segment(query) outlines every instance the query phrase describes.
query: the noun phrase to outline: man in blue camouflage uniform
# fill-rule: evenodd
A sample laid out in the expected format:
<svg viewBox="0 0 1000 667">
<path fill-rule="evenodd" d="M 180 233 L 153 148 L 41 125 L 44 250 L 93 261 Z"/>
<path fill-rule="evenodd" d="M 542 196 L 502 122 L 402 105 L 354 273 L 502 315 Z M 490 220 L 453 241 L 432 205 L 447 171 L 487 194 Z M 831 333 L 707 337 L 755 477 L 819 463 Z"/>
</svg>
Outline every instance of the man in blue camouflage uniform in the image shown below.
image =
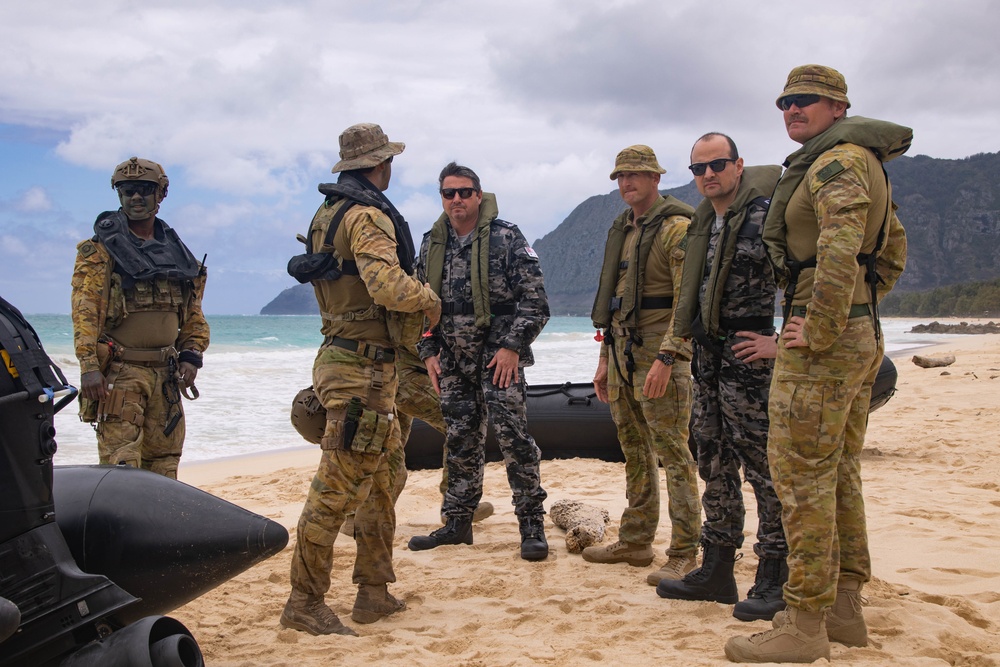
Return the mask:
<svg viewBox="0 0 1000 667">
<path fill-rule="evenodd" d="M 912 130 L 887 122 L 845 115 L 850 104 L 843 75 L 827 66 L 809 65 L 793 68 L 778 101 L 789 137 L 804 145 L 786 160 L 786 169 L 774 193 L 765 223 L 764 238 L 785 294 L 785 316 L 770 391 L 768 453 L 775 488 L 782 505 L 783 523 L 789 548 L 788 579 L 782 592 L 788 608 L 775 615 L 771 631 L 730 639 L 724 648 L 728 659 L 738 662 L 808 662 L 830 657 L 830 640 L 849 646 L 867 646 L 867 631 L 861 608 L 861 588 L 871 575 L 860 467 L 871 389 L 883 356 L 883 343 L 877 313 L 877 302 L 893 287 L 905 265 L 906 239 L 891 199 L 891 188 L 882 163 L 906 152 L 912 139 Z"/>
<path fill-rule="evenodd" d="M 448 488 L 443 503 L 446 525 L 427 536 L 414 536 L 409 543 L 410 550 L 431 549 L 444 544 L 473 544 L 472 516 L 482 495 L 488 417 L 493 423 L 504 458 L 521 535 L 521 558 L 540 561 L 549 555 L 543 527 L 545 493 L 540 484 L 540 451 L 527 430 L 526 387 L 522 369 L 534 363 L 530 346 L 550 317 L 539 260 L 515 225 L 499 219 L 495 195 L 483 192 L 477 175 L 471 169 L 450 162 L 441 173 L 439 183 L 445 212 L 423 238 L 417 270 L 420 281 L 427 281 L 442 300 L 442 320 L 438 328 L 420 342 L 419 351 L 435 389 L 439 392 L 446 430 Z"/>
<path fill-rule="evenodd" d="M 611 175 L 628 207 L 614 220 L 609 231 L 592 317 L 595 327 L 605 330 L 594 385 L 598 399 L 609 403 L 625 460 L 627 507 L 622 514 L 618 541 L 609 545 L 586 547 L 581 556 L 592 563 L 622 563 L 644 568 L 654 560 L 652 545 L 660 519 L 659 465 L 666 473 L 671 532 L 667 563 L 646 578 L 654 583 L 664 579 L 679 579 L 696 566 L 700 518 L 696 465 L 688 445 L 691 402 L 690 343 L 672 333 L 673 306 L 677 299 L 685 256 L 686 234 L 693 208 L 673 197 L 663 197 L 657 189 L 663 170 L 650 146 L 634 145 L 619 151 Z"/>
<path fill-rule="evenodd" d="M 771 194 L 782 170 L 779 166 L 745 167 L 732 138 L 716 132 L 701 136 L 692 149 L 690 167 L 698 190 L 705 198 L 692 217 L 679 301 L 674 320 L 674 335 L 693 339 L 694 399 L 690 433 L 696 446 L 699 472 L 706 485 L 701 501 L 706 515 L 701 537 L 704 550 L 702 565 L 681 579 L 658 582 L 657 594 L 669 599 L 708 600 L 736 605 L 733 615 L 742 620 L 770 619 L 785 606 L 780 588 L 787 578 L 787 546 L 781 524 L 781 507 L 774 490 L 767 461 L 768 393 L 776 348 L 774 324 L 775 282 L 761 234 Z M 758 512 L 757 542 L 753 548 L 759 559 L 756 580 L 745 601 L 739 602 L 734 570 L 737 550 L 743 545 L 745 512 L 742 493 L 741 469 L 754 491 Z"/>
</svg>

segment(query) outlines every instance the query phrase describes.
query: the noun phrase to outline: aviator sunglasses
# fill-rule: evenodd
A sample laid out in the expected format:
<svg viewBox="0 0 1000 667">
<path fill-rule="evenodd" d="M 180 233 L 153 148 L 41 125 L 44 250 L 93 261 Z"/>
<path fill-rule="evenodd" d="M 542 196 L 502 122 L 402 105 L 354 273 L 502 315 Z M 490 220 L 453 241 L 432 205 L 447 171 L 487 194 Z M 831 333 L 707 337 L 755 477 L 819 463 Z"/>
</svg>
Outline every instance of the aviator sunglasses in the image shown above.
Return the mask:
<svg viewBox="0 0 1000 667">
<path fill-rule="evenodd" d="M 144 182 L 127 183 L 123 183 L 116 186 L 119 193 L 126 197 L 132 197 L 137 193 L 143 197 L 149 196 L 155 193 L 157 188 L 157 184 L 150 182 L 142 181 Z"/>
<path fill-rule="evenodd" d="M 812 105 L 816 103 L 820 100 L 820 95 L 816 94 L 799 94 L 797 95 L 789 95 L 781 98 L 778 104 L 782 111 L 787 111 L 794 105 L 801 109 Z"/>
<path fill-rule="evenodd" d="M 461 199 L 468 199 L 476 192 L 475 188 L 466 187 L 464 188 L 445 188 L 440 190 L 441 195 L 445 200 L 449 200 L 453 199 L 456 193 L 458 194 Z"/>
<path fill-rule="evenodd" d="M 711 168 L 713 172 L 718 173 L 725 171 L 728 162 L 736 162 L 736 159 L 730 158 L 719 158 L 708 162 L 698 163 L 693 163 L 688 167 L 695 176 L 703 176 L 706 172 L 707 168 Z"/>
</svg>

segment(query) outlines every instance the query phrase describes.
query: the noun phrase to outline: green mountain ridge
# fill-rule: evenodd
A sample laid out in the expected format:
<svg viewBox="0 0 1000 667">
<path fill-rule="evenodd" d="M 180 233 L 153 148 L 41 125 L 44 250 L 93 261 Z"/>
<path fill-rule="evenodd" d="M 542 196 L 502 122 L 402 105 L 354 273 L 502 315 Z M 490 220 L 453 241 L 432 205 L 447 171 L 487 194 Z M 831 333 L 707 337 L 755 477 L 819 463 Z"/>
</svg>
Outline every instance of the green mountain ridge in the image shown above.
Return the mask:
<svg viewBox="0 0 1000 667">
<path fill-rule="evenodd" d="M 985 281 L 1000 277 L 1000 153 L 983 153 L 957 160 L 937 159 L 922 155 L 900 158 L 885 164 L 893 185 L 893 199 L 899 207 L 898 214 L 907 232 L 908 244 L 907 266 L 893 294 L 923 291 L 974 281 Z M 608 231 L 611 222 L 625 207 L 616 189 L 608 194 L 592 196 L 579 204 L 557 228 L 534 242 L 533 247 L 541 260 L 551 309 L 554 315 L 590 315 Z M 261 310 L 261 314 L 317 314 L 318 309 L 311 286 L 307 284 L 286 289 Z M 692 181 L 684 186 L 661 191 L 696 206 L 702 199 Z"/>
</svg>

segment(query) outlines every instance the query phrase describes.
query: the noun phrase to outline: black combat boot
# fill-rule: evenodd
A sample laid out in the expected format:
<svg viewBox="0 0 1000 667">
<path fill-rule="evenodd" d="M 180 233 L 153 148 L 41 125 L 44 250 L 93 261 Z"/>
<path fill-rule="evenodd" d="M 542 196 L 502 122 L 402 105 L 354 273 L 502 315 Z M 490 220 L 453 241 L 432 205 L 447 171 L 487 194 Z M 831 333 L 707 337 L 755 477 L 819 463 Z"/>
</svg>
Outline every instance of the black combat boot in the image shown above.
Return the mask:
<svg viewBox="0 0 1000 667">
<path fill-rule="evenodd" d="M 547 558 L 549 551 L 548 545 L 544 533 L 544 522 L 542 514 L 519 516 L 519 527 L 522 540 L 520 550 L 521 559 L 532 561 L 543 560 Z"/>
<path fill-rule="evenodd" d="M 788 578 L 788 570 L 785 558 L 760 558 L 754 584 L 748 592 L 747 599 L 737 603 L 734 608 L 733 616 L 741 621 L 772 620 L 775 614 L 787 607 L 783 597 L 782 587 Z"/>
<path fill-rule="evenodd" d="M 715 544 L 705 543 L 701 567 L 692 571 L 679 580 L 664 579 L 657 585 L 656 592 L 661 597 L 670 599 L 715 601 L 726 604 L 733 604 L 739 601 L 737 585 L 734 576 L 734 567 L 736 559 L 736 547 L 726 547 Z"/>
<path fill-rule="evenodd" d="M 427 536 L 415 536 L 410 539 L 408 546 L 411 551 L 428 550 L 442 545 L 473 544 L 472 516 L 464 517 L 447 517 L 447 523 L 442 527 L 432 532 Z"/>
</svg>

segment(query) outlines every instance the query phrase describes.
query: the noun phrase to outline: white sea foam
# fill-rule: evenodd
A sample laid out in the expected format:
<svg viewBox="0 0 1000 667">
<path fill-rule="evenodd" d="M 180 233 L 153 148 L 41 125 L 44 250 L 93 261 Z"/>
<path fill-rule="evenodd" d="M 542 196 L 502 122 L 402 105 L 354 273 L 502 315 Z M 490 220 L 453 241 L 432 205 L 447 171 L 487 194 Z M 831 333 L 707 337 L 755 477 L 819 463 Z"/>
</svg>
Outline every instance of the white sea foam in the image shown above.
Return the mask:
<svg viewBox="0 0 1000 667">
<path fill-rule="evenodd" d="M 246 317 L 229 323 L 221 318 L 212 321 L 214 338 L 216 328 L 224 341 L 210 347 L 197 382 L 202 397 L 196 401 L 183 401 L 188 420 L 183 460 L 199 461 L 301 446 L 306 444 L 290 425 L 289 412 L 292 399 L 299 390 L 311 384 L 311 370 L 316 351 L 313 340 L 318 339 L 318 319 L 302 318 L 287 325 L 295 329 L 295 338 L 285 331 L 274 335 L 260 335 L 263 324 L 274 325 L 269 319 Z M 556 318 L 533 345 L 536 364 L 524 372 L 530 385 L 590 381 L 596 368 L 600 343 L 594 340 L 594 331 L 585 318 Z M 97 462 L 96 442 L 92 427 L 79 421 L 73 404 L 56 416 L 58 450 L 56 464 L 92 464 Z M 904 350 L 941 341 L 949 336 L 905 334 L 918 320 L 886 319 L 883 323 L 889 353 L 895 355 Z M 79 368 L 64 330 L 40 333 L 52 360 L 61 367 L 70 383 L 79 387 Z M 223 327 L 244 331 L 241 344 L 239 335 Z"/>
</svg>

